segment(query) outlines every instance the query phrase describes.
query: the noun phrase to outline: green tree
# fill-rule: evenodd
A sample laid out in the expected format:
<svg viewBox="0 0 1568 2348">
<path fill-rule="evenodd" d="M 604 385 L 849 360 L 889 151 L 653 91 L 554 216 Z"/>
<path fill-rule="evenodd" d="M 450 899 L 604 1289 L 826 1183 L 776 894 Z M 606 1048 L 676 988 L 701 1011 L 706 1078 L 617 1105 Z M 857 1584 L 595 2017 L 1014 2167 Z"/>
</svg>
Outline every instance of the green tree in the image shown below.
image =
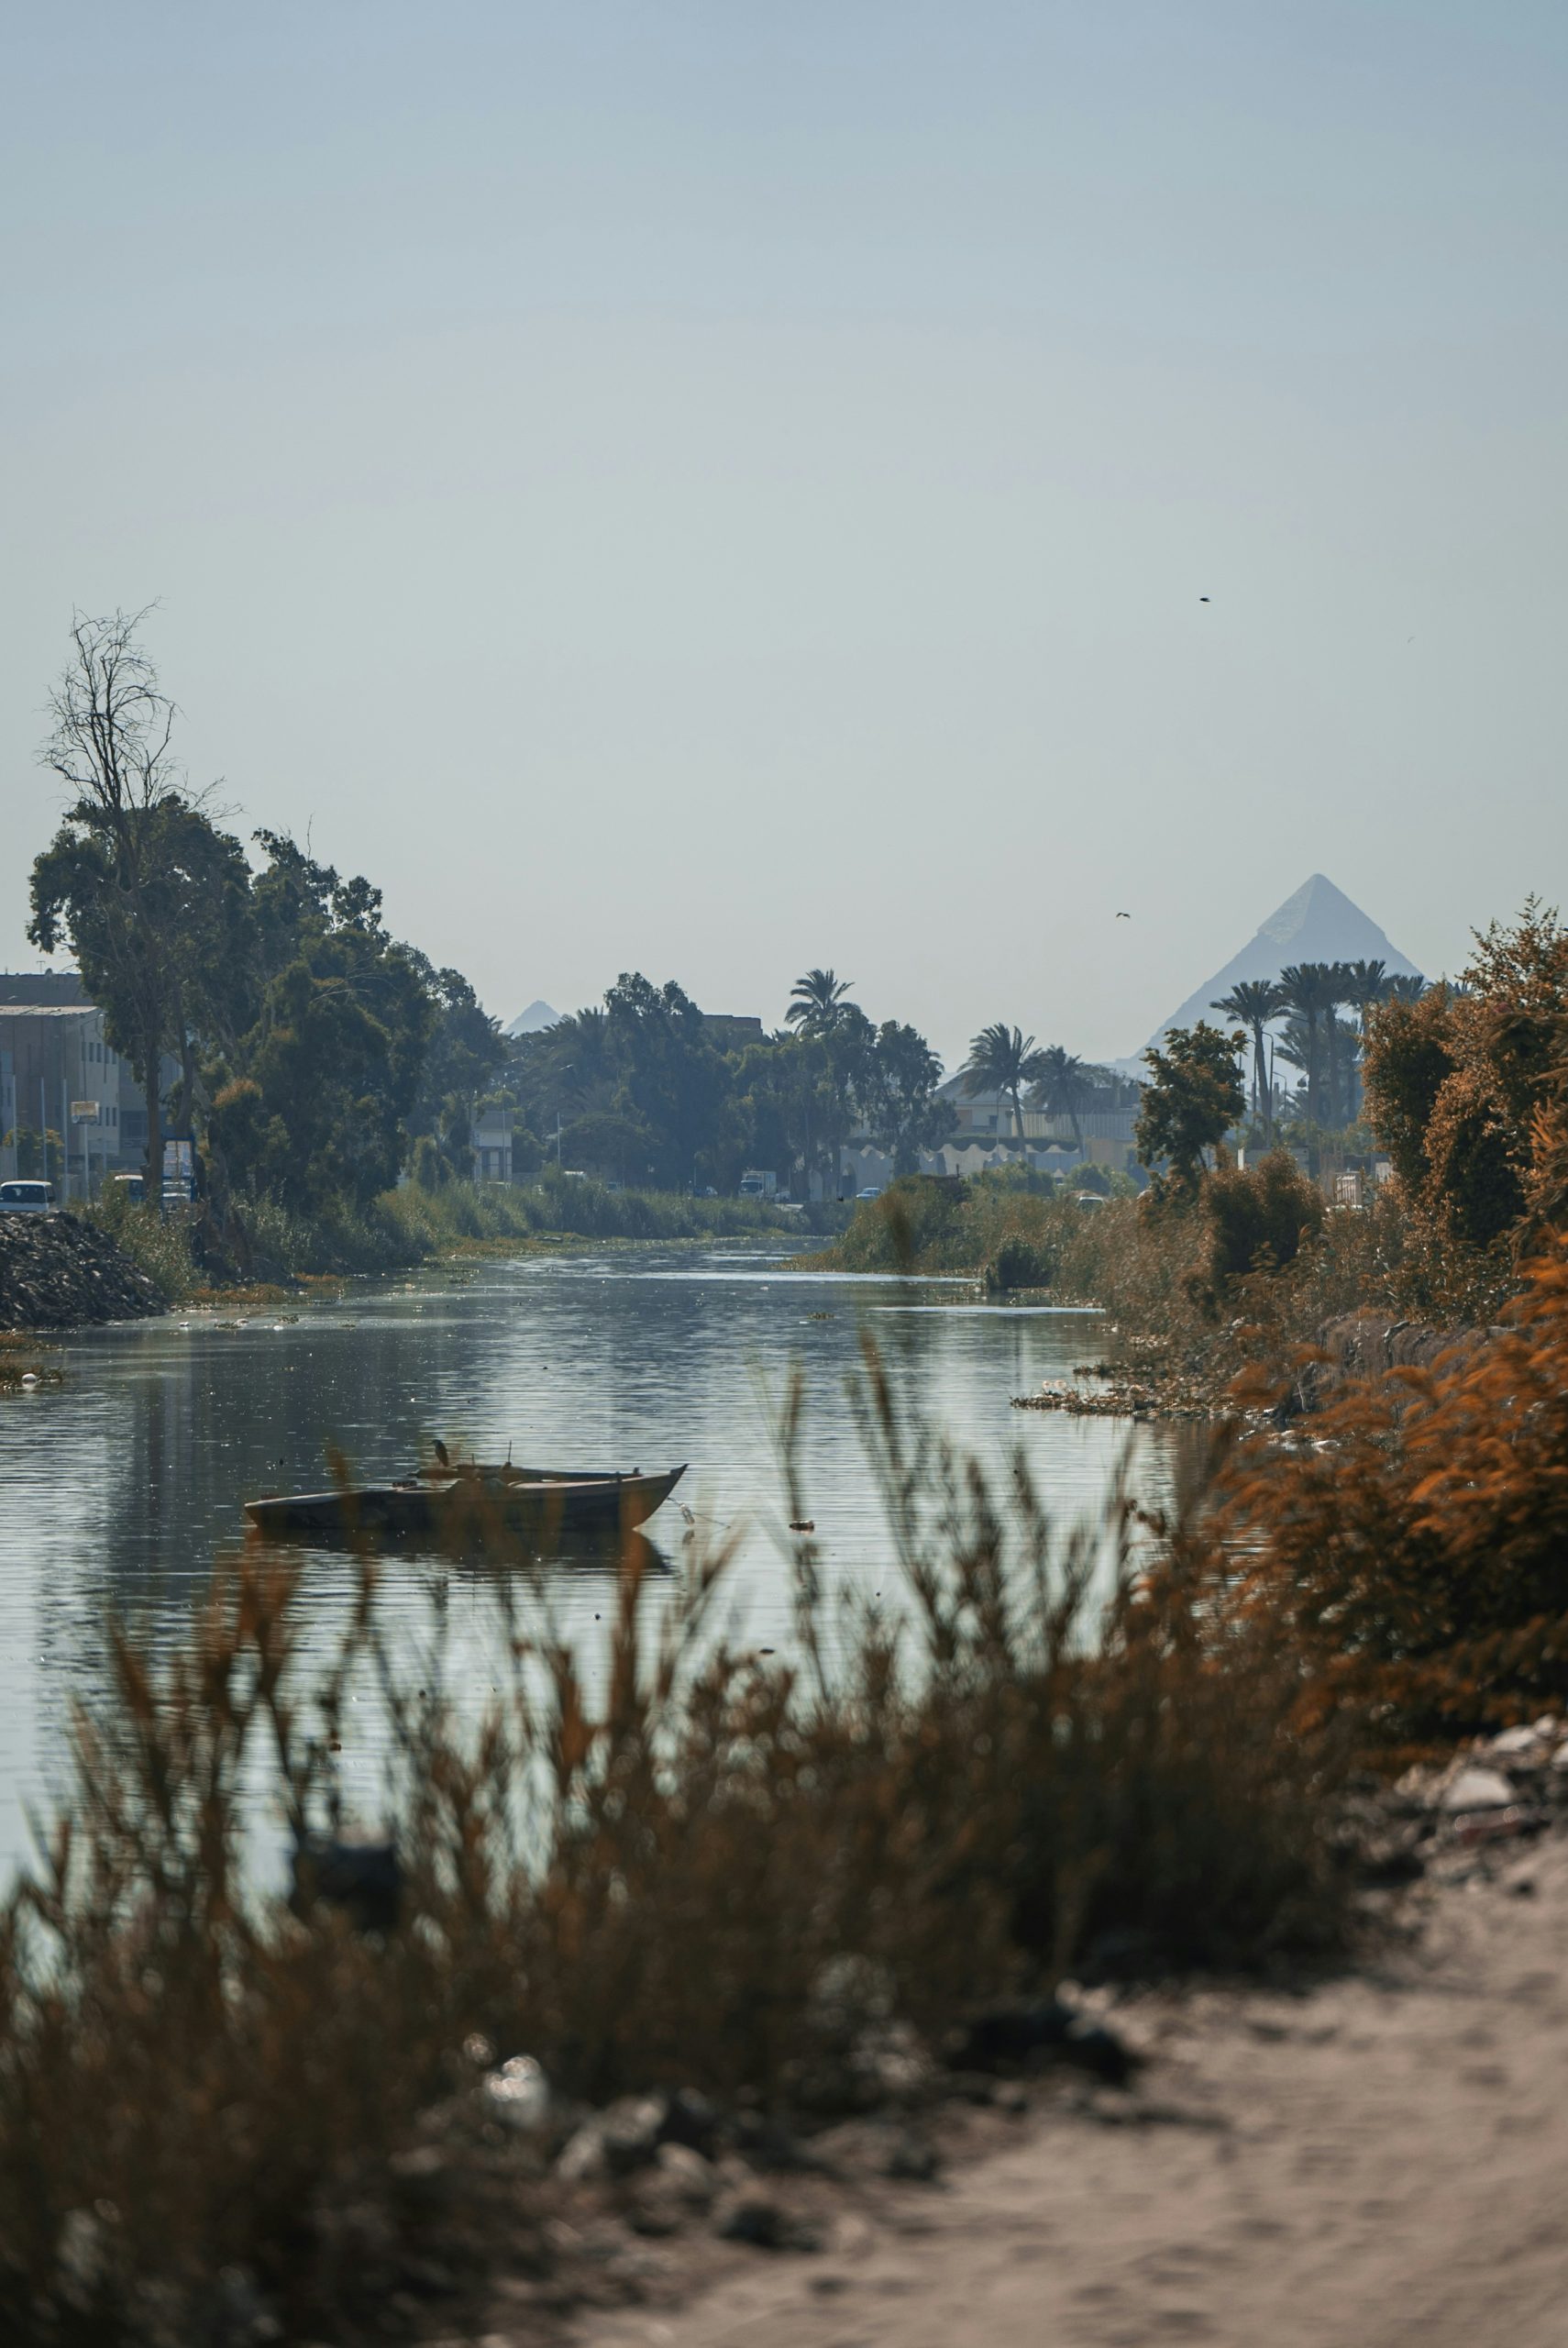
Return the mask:
<svg viewBox="0 0 1568 2348">
<path fill-rule="evenodd" d="M 812 1168 L 821 1162 L 822 1138 L 837 1113 L 834 1076 L 823 1038 L 781 1034 L 763 1043 L 749 1045 L 731 1066 L 731 1082 L 716 1150 L 730 1186 L 745 1165 L 772 1168 L 795 1187 L 795 1168 L 800 1168 L 800 1194 L 804 1194 Z"/>
<path fill-rule="evenodd" d="M 653 1181 L 665 1188 L 679 1189 L 691 1180 L 695 1161 L 714 1137 L 729 1081 L 728 1066 L 710 1041 L 701 1010 L 674 980 L 657 987 L 640 973 L 623 973 L 605 997 L 608 1054 L 617 1080 L 613 1105 L 621 1116 L 642 1124 L 649 1135 L 648 1166 Z"/>
<path fill-rule="evenodd" d="M 983 1091 L 994 1091 L 1010 1102 L 1013 1113 L 1018 1148 L 1024 1149 L 1022 1089 L 1041 1074 L 1034 1037 L 1003 1023 L 992 1023 L 972 1039 L 968 1058 L 961 1071 L 966 1095 L 971 1099 Z"/>
<path fill-rule="evenodd" d="M 326 1217 L 343 1204 L 361 1208 L 396 1180 L 408 1148 L 408 1128 L 440 1008 L 425 980 L 430 967 L 390 936 L 382 925 L 380 892 L 359 875 L 348 879 L 309 858 L 286 836 L 260 833 L 269 861 L 253 893 L 259 985 L 252 1023 L 214 1066 L 210 1131 L 216 1191 L 274 1196 L 297 1213 Z"/>
<path fill-rule="evenodd" d="M 1206 1152 L 1214 1152 L 1245 1111 L 1245 1092 L 1237 1063 L 1248 1039 L 1242 1030 L 1226 1034 L 1201 1021 L 1189 1030 L 1171 1029 L 1165 1037 L 1165 1049 L 1151 1047 L 1142 1055 L 1150 1073 L 1134 1134 L 1140 1162 L 1152 1168 L 1166 1160 L 1170 1171 L 1155 1193 L 1187 1199 L 1197 1195 Z"/>
<path fill-rule="evenodd" d="M 415 949 L 406 949 L 435 1006 L 435 1020 L 409 1121 L 412 1134 L 434 1138 L 444 1179 L 468 1179 L 473 1168 L 471 1122 L 476 1101 L 490 1094 L 507 1058 L 506 1044 L 496 1021 L 482 1010 L 471 983 L 455 968 L 436 969 Z"/>
<path fill-rule="evenodd" d="M 72 657 L 50 700 L 54 727 L 39 756 L 72 793 L 57 836 L 32 868 L 29 937 L 47 953 L 70 945 L 90 993 L 103 1010 L 109 1041 L 128 1059 L 149 1102 L 148 1184 L 154 1197 L 160 1195 L 162 1147 L 161 1061 L 168 1053 L 181 1061 L 181 1113 L 188 1124 L 199 1106 L 198 1046 L 203 1034 L 231 1029 L 243 1000 L 248 956 L 248 872 L 239 842 L 220 832 L 184 792 L 171 747 L 175 712 L 137 634 L 144 614 L 74 618 Z"/>
<path fill-rule="evenodd" d="M 951 1117 L 936 1089 L 942 1078 L 942 1061 L 914 1026 L 889 1020 L 878 1030 L 862 1078 L 862 1110 L 867 1128 L 878 1148 L 892 1157 L 895 1178 L 916 1172 L 922 1150 L 934 1148 L 946 1137 Z"/>
</svg>

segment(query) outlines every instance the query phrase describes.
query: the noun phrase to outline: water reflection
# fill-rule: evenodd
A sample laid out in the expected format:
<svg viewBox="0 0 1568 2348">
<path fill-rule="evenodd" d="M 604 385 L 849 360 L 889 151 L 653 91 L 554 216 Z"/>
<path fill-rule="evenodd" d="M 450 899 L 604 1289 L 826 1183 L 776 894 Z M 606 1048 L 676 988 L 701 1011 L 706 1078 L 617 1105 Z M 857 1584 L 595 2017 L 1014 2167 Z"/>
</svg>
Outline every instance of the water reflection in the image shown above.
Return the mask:
<svg viewBox="0 0 1568 2348">
<path fill-rule="evenodd" d="M 0 1866 L 26 1846 L 23 1808 L 60 1778 L 71 1702 L 103 1687 L 107 1612 L 127 1611 L 155 1650 L 179 1638 L 206 1587 L 213 1557 L 242 1538 L 241 1500 L 264 1491 L 319 1489 L 335 1448 L 369 1479 L 406 1473 L 436 1434 L 468 1455 L 570 1469 L 690 1468 L 677 1497 L 646 1528 L 658 1558 L 678 1561 L 689 1533 L 740 1536 L 729 1626 L 761 1645 L 789 1643 L 790 1578 L 767 1410 L 798 1359 L 806 1378 L 801 1465 L 828 1589 L 881 1590 L 892 1556 L 846 1395 L 864 1327 L 873 1331 L 899 1400 L 999 1471 L 1018 1445 L 1058 1517 L 1097 1516 L 1133 1440 L 1139 1490 L 1155 1501 L 1170 1496 L 1176 1457 L 1165 1434 L 1106 1421 L 1011 1411 L 1010 1398 L 1097 1354 L 1092 1315 L 983 1304 L 972 1285 L 800 1273 L 758 1254 L 609 1251 L 354 1287 L 349 1301 L 226 1325 L 204 1316 L 83 1335 L 66 1343 L 64 1388 L 0 1402 Z M 399 1554 L 382 1567 L 382 1599 L 395 1634 L 425 1638 L 433 1589 L 446 1608 L 456 1684 L 481 1703 L 491 1683 L 496 1619 L 484 1572 Z M 602 1565 L 563 1563 L 550 1577 L 549 1606 L 562 1634 L 586 1646 L 602 1639 L 612 1582 Z M 309 1552 L 305 1654 L 328 1652 L 354 1600 L 353 1556 L 316 1547 Z M 668 1571 L 649 1577 L 652 1608 L 669 1603 Z"/>
</svg>

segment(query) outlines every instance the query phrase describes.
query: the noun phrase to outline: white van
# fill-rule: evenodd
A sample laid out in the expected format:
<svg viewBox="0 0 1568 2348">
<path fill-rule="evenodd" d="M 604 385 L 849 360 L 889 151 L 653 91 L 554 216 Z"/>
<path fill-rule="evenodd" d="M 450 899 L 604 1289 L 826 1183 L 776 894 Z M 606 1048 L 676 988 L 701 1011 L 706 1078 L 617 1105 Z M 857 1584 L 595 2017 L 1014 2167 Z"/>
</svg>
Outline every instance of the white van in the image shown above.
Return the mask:
<svg viewBox="0 0 1568 2348">
<path fill-rule="evenodd" d="M 28 1179 L 14 1179 L 0 1183 L 0 1213 L 50 1213 L 54 1206 L 53 1184 L 46 1180 Z"/>
</svg>

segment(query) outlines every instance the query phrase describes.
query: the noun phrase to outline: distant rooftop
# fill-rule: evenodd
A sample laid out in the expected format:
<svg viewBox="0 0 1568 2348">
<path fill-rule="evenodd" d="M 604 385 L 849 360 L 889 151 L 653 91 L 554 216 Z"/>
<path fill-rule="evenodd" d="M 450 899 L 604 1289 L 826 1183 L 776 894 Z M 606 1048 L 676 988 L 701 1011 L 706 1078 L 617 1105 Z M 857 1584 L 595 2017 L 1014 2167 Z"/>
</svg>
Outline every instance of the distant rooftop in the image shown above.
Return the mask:
<svg viewBox="0 0 1568 2348">
<path fill-rule="evenodd" d="M 0 972 L 0 1007 L 53 1007 L 85 1006 L 90 1001 L 78 970 L 26 972 Z"/>
<path fill-rule="evenodd" d="M 704 1029 L 711 1042 L 722 1052 L 736 1051 L 766 1040 L 766 1032 L 760 1016 L 714 1013 L 704 1013 L 703 1019 Z"/>
</svg>

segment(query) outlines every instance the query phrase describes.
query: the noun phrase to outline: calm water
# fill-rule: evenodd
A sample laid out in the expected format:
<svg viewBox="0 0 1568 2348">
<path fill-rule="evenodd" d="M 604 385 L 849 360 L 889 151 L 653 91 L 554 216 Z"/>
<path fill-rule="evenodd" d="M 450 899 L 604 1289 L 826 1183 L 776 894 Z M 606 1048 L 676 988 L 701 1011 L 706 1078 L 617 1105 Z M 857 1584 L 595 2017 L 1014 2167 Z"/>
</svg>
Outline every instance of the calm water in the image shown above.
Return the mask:
<svg viewBox="0 0 1568 2348">
<path fill-rule="evenodd" d="M 1097 1354 L 1096 1317 L 985 1305 L 968 1284 L 790 1272 L 767 1255 L 607 1252 L 353 1285 L 346 1301 L 226 1326 L 205 1314 L 83 1335 L 64 1344 L 65 1387 L 0 1402 L 0 1869 L 28 1846 L 23 1813 L 61 1781 L 71 1702 L 104 1686 L 105 1620 L 116 1605 L 132 1612 L 155 1649 L 177 1641 L 203 1591 L 213 1555 L 241 1534 L 240 1500 L 259 1490 L 320 1488 L 327 1443 L 372 1478 L 405 1472 L 429 1437 L 556 1468 L 657 1468 L 690 1462 L 679 1499 L 715 1527 L 745 1528 L 731 1599 L 747 1639 L 783 1645 L 789 1638 L 789 1584 L 765 1392 L 781 1390 L 793 1359 L 806 1367 L 808 1406 L 801 1456 L 828 1580 L 882 1589 L 890 1551 L 845 1393 L 864 1325 L 875 1332 L 900 1400 L 999 1468 L 1020 1444 L 1059 1517 L 1097 1516 L 1130 1441 L 1123 1424 L 1010 1410 L 1009 1399 Z M 443 1589 L 458 1649 L 458 1688 L 480 1703 L 488 1694 L 494 1613 L 484 1578 L 400 1555 L 385 1569 L 384 1601 L 411 1651 L 428 1636 L 432 1588 Z M 553 1568 L 548 1601 L 573 1638 L 596 1643 L 611 1582 L 602 1569 Z M 327 1551 L 310 1559 L 307 1645 L 326 1654 L 341 1622 L 352 1580 L 348 1561 Z M 1151 1499 L 1167 1492 L 1175 1461 L 1164 1434 L 1138 1434 L 1137 1485 Z M 657 1547 L 678 1562 L 687 1521 L 671 1503 L 647 1527 Z M 375 1739 L 367 1719 L 364 1752 L 345 1756 L 349 1781 L 372 1779 Z"/>
</svg>

